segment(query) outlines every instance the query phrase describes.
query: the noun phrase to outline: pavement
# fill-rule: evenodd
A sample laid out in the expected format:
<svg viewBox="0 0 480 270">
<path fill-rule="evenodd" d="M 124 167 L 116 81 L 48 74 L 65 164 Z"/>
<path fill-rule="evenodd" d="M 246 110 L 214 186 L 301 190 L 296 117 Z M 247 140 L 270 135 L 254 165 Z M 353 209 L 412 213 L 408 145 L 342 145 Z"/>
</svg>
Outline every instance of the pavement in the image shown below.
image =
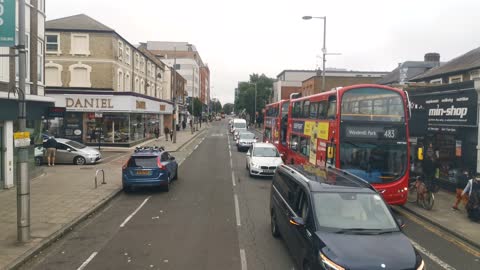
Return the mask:
<svg viewBox="0 0 480 270">
<path fill-rule="evenodd" d="M 83 166 L 65 165 L 59 165 L 45 168 L 45 174 L 31 181 L 31 241 L 21 244 L 17 242 L 16 189 L 0 191 L 0 269 L 8 269 L 15 268 L 39 253 L 43 249 L 52 244 L 75 226 L 103 207 L 118 195 L 121 190 L 121 167 L 128 157 L 133 148 L 127 150 L 111 148 L 103 152 L 103 160 L 100 164 Z M 177 140 L 175 145 L 170 140 L 166 142 L 164 137 L 148 141 L 144 145 L 162 145 L 169 151 L 175 152 L 179 150 L 204 131 L 208 126 L 202 124 L 202 129 L 192 135 L 190 130 L 181 131 L 177 132 Z M 95 188 L 94 182 L 96 171 L 104 169 L 106 185 L 101 184 L 100 176 L 98 188 Z"/>
</svg>

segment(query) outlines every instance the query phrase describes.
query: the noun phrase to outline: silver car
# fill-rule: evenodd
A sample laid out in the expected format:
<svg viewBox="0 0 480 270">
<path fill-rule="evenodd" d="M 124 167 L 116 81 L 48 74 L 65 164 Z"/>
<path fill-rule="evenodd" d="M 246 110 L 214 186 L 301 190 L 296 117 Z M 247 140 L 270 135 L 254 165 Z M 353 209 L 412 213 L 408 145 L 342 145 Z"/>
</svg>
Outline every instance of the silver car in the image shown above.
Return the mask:
<svg viewBox="0 0 480 270">
<path fill-rule="evenodd" d="M 78 142 L 66 139 L 56 138 L 55 139 L 57 142 L 57 149 L 56 154 L 55 163 L 62 164 L 73 164 L 77 165 L 94 164 L 98 162 L 102 159 L 101 153 L 96 149 L 92 147 L 87 146 Z M 37 146 L 35 149 L 35 160 L 38 166 L 39 165 L 47 162 L 46 150 L 41 146 Z"/>
<path fill-rule="evenodd" d="M 257 138 L 254 133 L 248 132 L 240 132 L 236 141 L 237 149 L 238 151 L 247 150 L 252 146 L 252 144 L 257 142 Z"/>
</svg>

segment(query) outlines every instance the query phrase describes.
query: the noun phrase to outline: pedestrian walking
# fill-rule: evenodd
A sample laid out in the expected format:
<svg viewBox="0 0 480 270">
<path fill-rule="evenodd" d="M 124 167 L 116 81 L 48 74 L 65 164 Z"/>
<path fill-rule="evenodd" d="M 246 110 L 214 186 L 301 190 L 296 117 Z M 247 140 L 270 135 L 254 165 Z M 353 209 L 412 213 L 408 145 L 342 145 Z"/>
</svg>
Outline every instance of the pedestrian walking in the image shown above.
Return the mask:
<svg viewBox="0 0 480 270">
<path fill-rule="evenodd" d="M 90 142 L 96 142 L 96 133 L 94 128 L 93 127 L 90 131 Z"/>
<path fill-rule="evenodd" d="M 186 122 L 185 118 L 182 122 L 182 129 L 185 130 L 186 126 Z"/>
<path fill-rule="evenodd" d="M 467 195 L 463 193 L 467 185 L 470 178 L 469 179 L 469 174 L 467 169 L 464 169 L 462 174 L 458 177 L 457 176 L 456 187 L 456 199 L 454 204 L 452 207 L 453 210 L 459 210 L 458 206 L 460 202 L 463 202 L 465 208 L 467 205 L 468 201 L 468 197 Z"/>
<path fill-rule="evenodd" d="M 468 218 L 473 221 L 477 222 L 480 221 L 480 173 L 477 173 L 476 176 L 468 181 L 467 185 L 462 193 L 462 195 L 468 195 L 468 201 L 466 209 L 467 209 Z"/>
<path fill-rule="evenodd" d="M 170 132 L 169 128 L 166 126 L 164 128 L 164 132 L 166 140 L 167 142 L 168 140 L 168 136 Z"/>
<path fill-rule="evenodd" d="M 44 144 L 44 148 L 48 149 L 47 150 L 47 156 L 48 166 L 55 166 L 55 160 L 56 154 L 57 142 L 51 135 Z"/>
<path fill-rule="evenodd" d="M 156 139 L 160 138 L 159 137 L 160 132 L 158 127 L 155 127 L 154 132 Z"/>
<path fill-rule="evenodd" d="M 173 142 L 173 135 L 174 131 L 172 131 L 174 130 L 170 131 L 170 135 L 169 133 L 171 141 Z"/>
</svg>

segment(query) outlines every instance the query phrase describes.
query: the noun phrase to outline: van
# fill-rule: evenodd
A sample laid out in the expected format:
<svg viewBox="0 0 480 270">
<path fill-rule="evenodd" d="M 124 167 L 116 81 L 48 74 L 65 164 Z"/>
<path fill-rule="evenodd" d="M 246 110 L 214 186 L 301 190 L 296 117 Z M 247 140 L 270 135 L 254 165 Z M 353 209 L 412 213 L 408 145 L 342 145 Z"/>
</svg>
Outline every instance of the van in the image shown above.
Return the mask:
<svg viewBox="0 0 480 270">
<path fill-rule="evenodd" d="M 236 140 L 240 131 L 247 131 L 247 124 L 245 119 L 234 119 L 233 121 L 232 128 L 232 132 L 234 135 L 234 140 Z"/>
</svg>

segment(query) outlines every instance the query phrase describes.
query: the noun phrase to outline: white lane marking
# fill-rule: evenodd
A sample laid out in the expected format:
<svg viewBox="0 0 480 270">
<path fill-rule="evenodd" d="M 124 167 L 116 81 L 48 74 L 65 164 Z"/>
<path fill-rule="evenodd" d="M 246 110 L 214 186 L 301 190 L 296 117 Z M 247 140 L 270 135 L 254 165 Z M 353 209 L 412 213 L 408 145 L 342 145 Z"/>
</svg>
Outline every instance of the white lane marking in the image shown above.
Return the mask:
<svg viewBox="0 0 480 270">
<path fill-rule="evenodd" d="M 236 186 L 234 173 L 232 170 L 232 183 L 234 187 Z"/>
<path fill-rule="evenodd" d="M 232 159 L 230 159 L 230 165 L 233 171 L 233 166 Z M 231 158 L 231 154 L 230 152 L 230 156 Z"/>
<path fill-rule="evenodd" d="M 77 270 L 81 270 L 85 268 L 87 266 L 89 262 L 93 260 L 93 258 L 99 253 L 97 252 L 93 252 L 86 261 L 84 261 L 82 265 L 78 268 L 77 269 Z"/>
<path fill-rule="evenodd" d="M 147 197 L 133 213 L 128 216 L 120 226 L 120 227 L 124 227 L 127 222 L 139 211 L 150 198 L 152 196 L 148 196 L 150 197 Z"/>
<path fill-rule="evenodd" d="M 232 156 L 232 154 L 230 150 L 229 153 L 230 159 Z"/>
<path fill-rule="evenodd" d="M 241 266 L 241 270 L 247 270 L 247 265 L 246 254 L 244 249 L 240 249 Z"/>
<path fill-rule="evenodd" d="M 194 148 L 195 151 L 198 147 L 198 146 L 197 144 Z"/>
<path fill-rule="evenodd" d="M 439 258 L 424 248 L 414 241 L 410 239 L 411 242 L 414 247 L 422 253 L 424 254 L 441 267 L 446 270 L 456 270 L 455 268 L 444 262 Z"/>
<path fill-rule="evenodd" d="M 240 213 L 238 199 L 238 197 L 235 193 L 234 195 L 235 211 L 236 216 L 237 226 L 241 226 Z"/>
</svg>

